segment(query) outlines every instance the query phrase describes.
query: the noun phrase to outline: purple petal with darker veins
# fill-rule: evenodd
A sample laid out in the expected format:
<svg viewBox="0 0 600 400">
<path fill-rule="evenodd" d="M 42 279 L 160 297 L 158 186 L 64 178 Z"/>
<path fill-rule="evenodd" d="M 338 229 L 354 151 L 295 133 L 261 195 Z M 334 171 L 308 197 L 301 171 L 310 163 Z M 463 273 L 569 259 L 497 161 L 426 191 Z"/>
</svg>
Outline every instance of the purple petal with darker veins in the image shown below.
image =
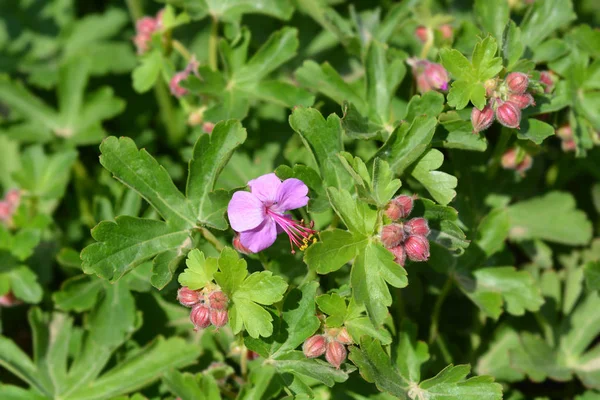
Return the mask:
<svg viewBox="0 0 600 400">
<path fill-rule="evenodd" d="M 275 242 L 277 235 L 276 223 L 270 218 L 266 218 L 263 223 L 254 229 L 245 231 L 240 233 L 240 243 L 254 253 L 261 251 L 269 247 Z"/>
<path fill-rule="evenodd" d="M 234 193 L 231 200 L 228 205 L 227 213 L 231 226 L 235 231 L 240 232 L 256 228 L 258 226 L 266 219 L 266 210 L 264 205 L 256 196 L 249 192 L 239 191 Z"/>
<path fill-rule="evenodd" d="M 278 190 L 276 199 L 277 203 L 274 209 L 280 212 L 291 210 L 306 206 L 309 200 L 307 196 L 309 188 L 300 180 L 293 178 L 284 180 Z"/>
<path fill-rule="evenodd" d="M 252 194 L 253 194 L 264 203 L 267 205 L 269 205 L 275 202 L 278 190 L 281 185 L 281 181 L 274 173 L 270 173 L 259 177 L 248 182 L 249 187 L 250 186 Z"/>
</svg>

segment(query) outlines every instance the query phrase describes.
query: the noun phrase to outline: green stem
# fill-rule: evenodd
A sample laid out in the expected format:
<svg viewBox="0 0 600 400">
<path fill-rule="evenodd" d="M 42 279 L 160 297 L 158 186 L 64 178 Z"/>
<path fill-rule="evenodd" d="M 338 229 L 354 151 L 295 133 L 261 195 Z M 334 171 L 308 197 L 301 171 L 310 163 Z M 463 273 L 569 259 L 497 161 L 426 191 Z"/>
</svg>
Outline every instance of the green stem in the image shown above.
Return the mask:
<svg viewBox="0 0 600 400">
<path fill-rule="evenodd" d="M 172 39 L 171 42 L 172 47 L 183 57 L 187 60 L 185 61 L 189 61 L 192 57 L 191 53 L 188 51 L 182 43 L 175 39 Z"/>
<path fill-rule="evenodd" d="M 259 259 L 263 267 L 266 271 L 270 271 L 269 266 L 268 260 L 267 258 L 263 252 L 258 252 L 260 253 L 257 253 Z"/>
<path fill-rule="evenodd" d="M 449 276 L 446 281 L 437 299 L 433 309 L 432 318 L 429 337 L 429 344 L 432 344 L 438 337 L 438 330 L 439 318 L 441 311 L 442 305 L 453 286 L 453 277 Z"/>
<path fill-rule="evenodd" d="M 144 15 L 143 8 L 140 0 L 126 0 L 126 3 L 131 17 L 134 22 L 143 17 Z"/>
<path fill-rule="evenodd" d="M 512 135 L 511 131 L 502 127 L 501 134 L 495 147 L 490 161 L 490 165 L 488 171 L 488 179 L 493 179 L 495 176 L 501 164 L 501 159 L 504 153 Z"/>
<path fill-rule="evenodd" d="M 217 64 L 218 30 L 218 19 L 213 15 L 211 26 L 211 28 L 208 46 L 208 62 L 209 66 L 213 71 L 217 71 Z"/>
<path fill-rule="evenodd" d="M 248 350 L 242 341 L 241 348 L 241 353 L 240 366 L 242 377 L 245 381 L 247 377 L 247 356 Z"/>
<path fill-rule="evenodd" d="M 420 54 L 420 59 L 426 59 L 429 52 L 434 42 L 434 35 L 431 29 L 428 28 L 428 36 L 427 40 L 424 44 L 424 45 Z"/>
<path fill-rule="evenodd" d="M 212 244 L 215 249 L 220 252 L 224 249 L 225 246 L 208 230 L 206 228 L 202 227 L 201 229 L 200 227 L 200 231 L 203 236 L 208 242 Z"/>
</svg>

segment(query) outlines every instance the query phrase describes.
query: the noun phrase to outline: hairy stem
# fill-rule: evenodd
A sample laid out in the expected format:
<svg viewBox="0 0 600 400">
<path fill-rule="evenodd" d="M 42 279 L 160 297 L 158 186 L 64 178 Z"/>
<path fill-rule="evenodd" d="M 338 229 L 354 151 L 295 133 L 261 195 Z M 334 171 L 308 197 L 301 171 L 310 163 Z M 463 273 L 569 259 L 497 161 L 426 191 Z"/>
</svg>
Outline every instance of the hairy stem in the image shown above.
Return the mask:
<svg viewBox="0 0 600 400">
<path fill-rule="evenodd" d="M 217 251 L 221 252 L 224 248 L 225 246 L 207 229 L 203 227 L 199 229 L 201 230 L 200 231 L 203 236 Z"/>
</svg>

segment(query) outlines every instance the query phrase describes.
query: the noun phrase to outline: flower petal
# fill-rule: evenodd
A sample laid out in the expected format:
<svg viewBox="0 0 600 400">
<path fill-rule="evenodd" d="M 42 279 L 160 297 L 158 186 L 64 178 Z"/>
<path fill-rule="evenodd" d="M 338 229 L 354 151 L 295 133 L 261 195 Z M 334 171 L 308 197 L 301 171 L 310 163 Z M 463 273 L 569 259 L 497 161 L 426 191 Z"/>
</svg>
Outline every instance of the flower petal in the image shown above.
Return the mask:
<svg viewBox="0 0 600 400">
<path fill-rule="evenodd" d="M 293 178 L 285 180 L 280 186 L 277 193 L 276 201 L 277 205 L 273 208 L 280 212 L 291 210 L 306 206 L 309 200 L 307 196 L 309 188 L 300 180 Z"/>
<path fill-rule="evenodd" d="M 266 219 L 266 212 L 264 204 L 254 195 L 252 193 L 244 191 L 236 191 L 233 195 L 231 200 L 228 205 L 228 216 L 231 226 L 235 231 L 240 232 L 256 228 L 258 226 Z"/>
<path fill-rule="evenodd" d="M 271 205 L 274 201 L 275 203 L 278 190 L 281 185 L 281 181 L 274 173 L 270 173 L 259 177 L 248 182 L 249 187 L 250 186 L 252 194 L 254 195 L 264 203 L 267 205 Z"/>
<path fill-rule="evenodd" d="M 266 218 L 263 223 L 254 229 L 245 231 L 240 233 L 240 241 L 243 246 L 255 253 L 263 250 L 271 246 L 275 242 L 277 235 L 276 223 L 270 218 Z"/>
</svg>

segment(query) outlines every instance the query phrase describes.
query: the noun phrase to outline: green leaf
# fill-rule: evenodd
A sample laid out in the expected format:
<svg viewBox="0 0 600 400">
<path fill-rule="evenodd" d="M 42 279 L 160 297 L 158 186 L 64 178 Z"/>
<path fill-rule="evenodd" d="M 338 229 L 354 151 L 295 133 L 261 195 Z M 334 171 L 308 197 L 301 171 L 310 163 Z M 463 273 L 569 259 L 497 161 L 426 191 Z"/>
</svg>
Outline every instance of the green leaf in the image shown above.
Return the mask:
<svg viewBox="0 0 600 400">
<path fill-rule="evenodd" d="M 332 205 L 335 211 L 340 217 L 349 230 L 362 236 L 368 236 L 372 234 L 375 228 L 377 212 L 369 207 L 365 202 L 356 202 L 348 191 L 344 190 L 340 190 L 330 187 L 328 193 Z"/>
<path fill-rule="evenodd" d="M 426 151 L 433 137 L 437 121 L 435 117 L 427 116 L 420 116 L 415 118 L 412 124 L 405 123 L 396 128 L 389 138 L 375 156 L 384 161 L 388 162 L 391 168 L 396 174 L 400 175 Z"/>
<path fill-rule="evenodd" d="M 388 284 L 399 288 L 407 286 L 408 282 L 406 276 L 406 272 L 403 267 L 394 262 L 394 255 L 379 244 L 369 243 L 366 247 L 356 258 L 351 273 L 351 283 L 353 290 L 353 296 L 357 304 L 361 305 L 365 305 L 369 316 L 375 325 L 380 325 L 388 314 L 388 308 L 392 303 L 392 298 L 387 285 Z"/>
<path fill-rule="evenodd" d="M 468 60 L 459 50 L 443 48 L 440 51 L 440 56 L 442 64 L 447 71 L 457 80 L 465 80 L 470 81 L 476 79 L 476 71 Z"/>
<path fill-rule="evenodd" d="M 102 280 L 91 276 L 79 275 L 64 281 L 61 287 L 61 290 L 53 294 L 53 300 L 58 308 L 65 311 L 72 311 L 81 312 L 91 309 L 96 303 L 99 293 L 103 290 L 104 284 Z"/>
<path fill-rule="evenodd" d="M 182 274 L 180 274 L 178 279 L 180 284 L 194 290 L 202 289 L 204 287 L 212 281 L 215 273 L 218 269 L 218 260 L 214 258 L 205 259 L 204 255 L 199 249 L 194 249 L 189 252 L 186 262 L 187 267 Z"/>
<path fill-rule="evenodd" d="M 160 49 L 154 49 L 142 57 L 141 64 L 134 69 L 132 73 L 133 88 L 139 93 L 144 93 L 151 89 L 155 84 L 159 77 L 162 70 L 163 62 Z"/>
<path fill-rule="evenodd" d="M 437 202 L 443 205 L 448 204 L 456 195 L 455 189 L 457 185 L 457 179 L 453 176 L 444 172 L 435 170 L 443 165 L 444 156 L 438 149 L 429 149 L 423 156 L 414 167 L 411 173 L 413 177 L 423 184 Z"/>
<path fill-rule="evenodd" d="M 428 116 L 437 117 L 443 110 L 445 101 L 444 97 L 441 93 L 434 91 L 429 91 L 421 95 L 414 95 L 410 100 L 408 104 L 407 115 L 403 118 L 408 121 L 413 121 L 418 116 L 424 115 Z"/>
<path fill-rule="evenodd" d="M 584 212 L 577 210 L 575 200 L 572 195 L 568 193 L 555 191 L 539 197 L 517 203 L 507 208 L 511 223 L 510 238 L 517 241 L 532 239 L 540 239 L 568 245 L 583 245 L 589 242 L 592 236 L 592 227 Z"/>
<path fill-rule="evenodd" d="M 350 187 L 350 179 L 336 153 L 343 151 L 342 134 L 340 119 L 335 114 L 331 114 L 326 121 L 318 110 L 311 108 L 296 107 L 293 111 L 289 119 L 290 127 L 299 134 L 307 148 L 311 151 L 318 166 L 326 187 L 345 188 Z"/>
<path fill-rule="evenodd" d="M 501 325 L 496 331 L 488 349 L 479 359 L 476 367 L 477 373 L 482 374 L 491 375 L 502 381 L 513 382 L 523 380 L 524 374 L 512 367 L 509 353 L 520 346 L 520 339 L 518 333 L 509 326 Z"/>
<path fill-rule="evenodd" d="M 484 82 L 488 79 L 495 77 L 502 69 L 502 61 L 500 57 L 494 57 L 497 51 L 498 46 L 496 41 L 493 37 L 489 36 L 476 44 L 473 52 L 472 61 L 473 66 L 477 72 L 477 76 L 480 82 Z"/>
<path fill-rule="evenodd" d="M 37 389 L 37 391 L 50 395 L 50 391 L 45 387 L 45 383 L 42 382 L 37 367 L 30 359 L 27 354 L 22 351 L 13 341 L 3 336 L 0 336 L 0 365 L 31 386 Z"/>
<path fill-rule="evenodd" d="M 451 120 L 440 123 L 441 129 L 436 130 L 435 136 L 432 141 L 433 146 L 442 146 L 446 148 L 452 148 L 464 150 L 478 151 L 482 152 L 486 150 L 488 142 L 484 135 L 480 133 L 476 134 L 473 133 L 473 127 L 471 121 L 457 120 Z"/>
<path fill-rule="evenodd" d="M 504 64 L 509 71 L 518 62 L 524 51 L 524 46 L 522 41 L 520 28 L 512 21 L 509 21 L 504 30 L 502 40 L 502 55 Z"/>
<path fill-rule="evenodd" d="M 532 9 L 527 14 L 521 24 L 521 28 L 523 41 L 526 46 L 533 49 L 556 30 L 567 24 L 576 18 L 571 0 L 549 0 L 541 2 L 535 2 Z"/>
<path fill-rule="evenodd" d="M 492 318 L 496 319 L 501 315 L 503 303 L 508 313 L 519 316 L 524 314 L 526 310 L 533 312 L 539 310 L 544 301 L 539 288 L 530 273 L 526 271 L 518 271 L 513 267 L 492 267 L 479 269 L 474 272 L 475 282 L 473 283 L 466 277 L 458 278 L 461 288 L 481 309 L 484 313 Z"/>
<path fill-rule="evenodd" d="M 291 3 L 287 0 L 277 1 L 279 0 L 230 0 L 225 2 L 218 0 L 183 0 L 183 4 L 190 15 L 193 19 L 201 19 L 208 15 L 231 22 L 238 21 L 243 14 L 251 14 L 256 13 L 269 15 L 277 18 L 286 20 L 290 18 L 294 9 Z"/>
<path fill-rule="evenodd" d="M 536 144 L 541 144 L 546 138 L 554 135 L 555 133 L 554 128 L 550 125 L 537 119 L 530 118 L 523 120 L 519 131 L 518 129 L 517 137 L 520 139 L 526 139 L 530 140 Z"/>
<path fill-rule="evenodd" d="M 157 211 L 171 226 L 184 229 L 194 227 L 196 223 L 196 216 L 189 202 L 173 183 L 166 169 L 160 165 L 145 149 L 138 150 L 134 142 L 129 138 L 125 137 L 118 139 L 114 137 L 109 137 L 103 141 L 100 147 L 101 152 L 100 161 L 103 166 L 113 174 L 115 178 L 134 190 L 154 207 Z"/>
<path fill-rule="evenodd" d="M 421 379 L 421 367 L 429 358 L 429 353 L 427 344 L 421 341 L 417 341 L 417 326 L 407 320 L 402 323 L 397 346 L 394 350 L 396 366 L 400 375 L 404 377 L 410 382 L 419 382 Z"/>
<path fill-rule="evenodd" d="M 344 323 L 347 310 L 346 301 L 338 293 L 333 293 L 331 294 L 326 294 L 316 297 L 316 303 L 321 311 L 328 315 L 326 322 L 328 327 L 340 327 Z"/>
<path fill-rule="evenodd" d="M 165 251 L 187 248 L 190 239 L 188 230 L 179 230 L 171 228 L 167 223 L 161 221 L 124 216 L 116 217 L 115 222 L 103 221 L 92 230 L 92 236 L 97 242 L 90 245 L 84 249 L 81 254 L 83 271 L 89 274 L 93 273 L 115 282 L 127 272 L 141 263 Z"/>
<path fill-rule="evenodd" d="M 209 197 L 221 172 L 231 157 L 234 151 L 246 140 L 247 134 L 239 121 L 231 120 L 217 123 L 210 135 L 201 135 L 194 147 L 193 155 L 190 162 L 186 193 L 189 200 L 193 205 L 197 220 L 201 223 L 209 223 L 213 219 L 208 217 L 215 212 L 222 214 L 224 210 L 220 201 L 216 201 L 214 194 L 212 199 Z"/>
<path fill-rule="evenodd" d="M 22 265 L 10 270 L 6 275 L 10 281 L 10 285 L 15 297 L 28 303 L 38 303 L 41 301 L 43 294 L 43 290 L 37 280 L 37 275 L 24 265 Z"/>
<path fill-rule="evenodd" d="M 483 84 L 477 82 L 473 83 L 461 80 L 457 80 L 452 83 L 450 91 L 447 97 L 448 103 L 450 106 L 455 107 L 458 111 L 466 107 L 470 101 L 479 109 L 483 109 L 486 103 L 485 90 Z"/>
<path fill-rule="evenodd" d="M 193 375 L 189 373 L 181 373 L 175 370 L 171 370 L 163 375 L 163 381 L 172 393 L 183 399 L 196 399 L 217 400 L 221 400 L 219 388 L 214 378 L 210 374 Z"/>
<path fill-rule="evenodd" d="M 320 240 L 316 243 L 310 246 L 305 252 L 304 259 L 309 268 L 320 274 L 327 274 L 335 271 L 341 268 L 355 257 L 358 252 L 367 244 L 368 238 L 350 232 L 338 229 L 328 231 L 324 231 L 320 233 Z"/>
<path fill-rule="evenodd" d="M 584 269 L 584 273 L 586 284 L 588 290 L 596 290 L 596 291 L 600 289 L 600 261 L 595 262 L 589 262 L 585 264 Z"/>
<path fill-rule="evenodd" d="M 483 29 L 483 31 L 492 34 L 500 43 L 502 40 L 502 34 L 509 20 L 510 11 L 508 2 L 498 1 L 500 2 L 481 0 L 476 0 L 474 10 L 478 20 Z"/>
</svg>

